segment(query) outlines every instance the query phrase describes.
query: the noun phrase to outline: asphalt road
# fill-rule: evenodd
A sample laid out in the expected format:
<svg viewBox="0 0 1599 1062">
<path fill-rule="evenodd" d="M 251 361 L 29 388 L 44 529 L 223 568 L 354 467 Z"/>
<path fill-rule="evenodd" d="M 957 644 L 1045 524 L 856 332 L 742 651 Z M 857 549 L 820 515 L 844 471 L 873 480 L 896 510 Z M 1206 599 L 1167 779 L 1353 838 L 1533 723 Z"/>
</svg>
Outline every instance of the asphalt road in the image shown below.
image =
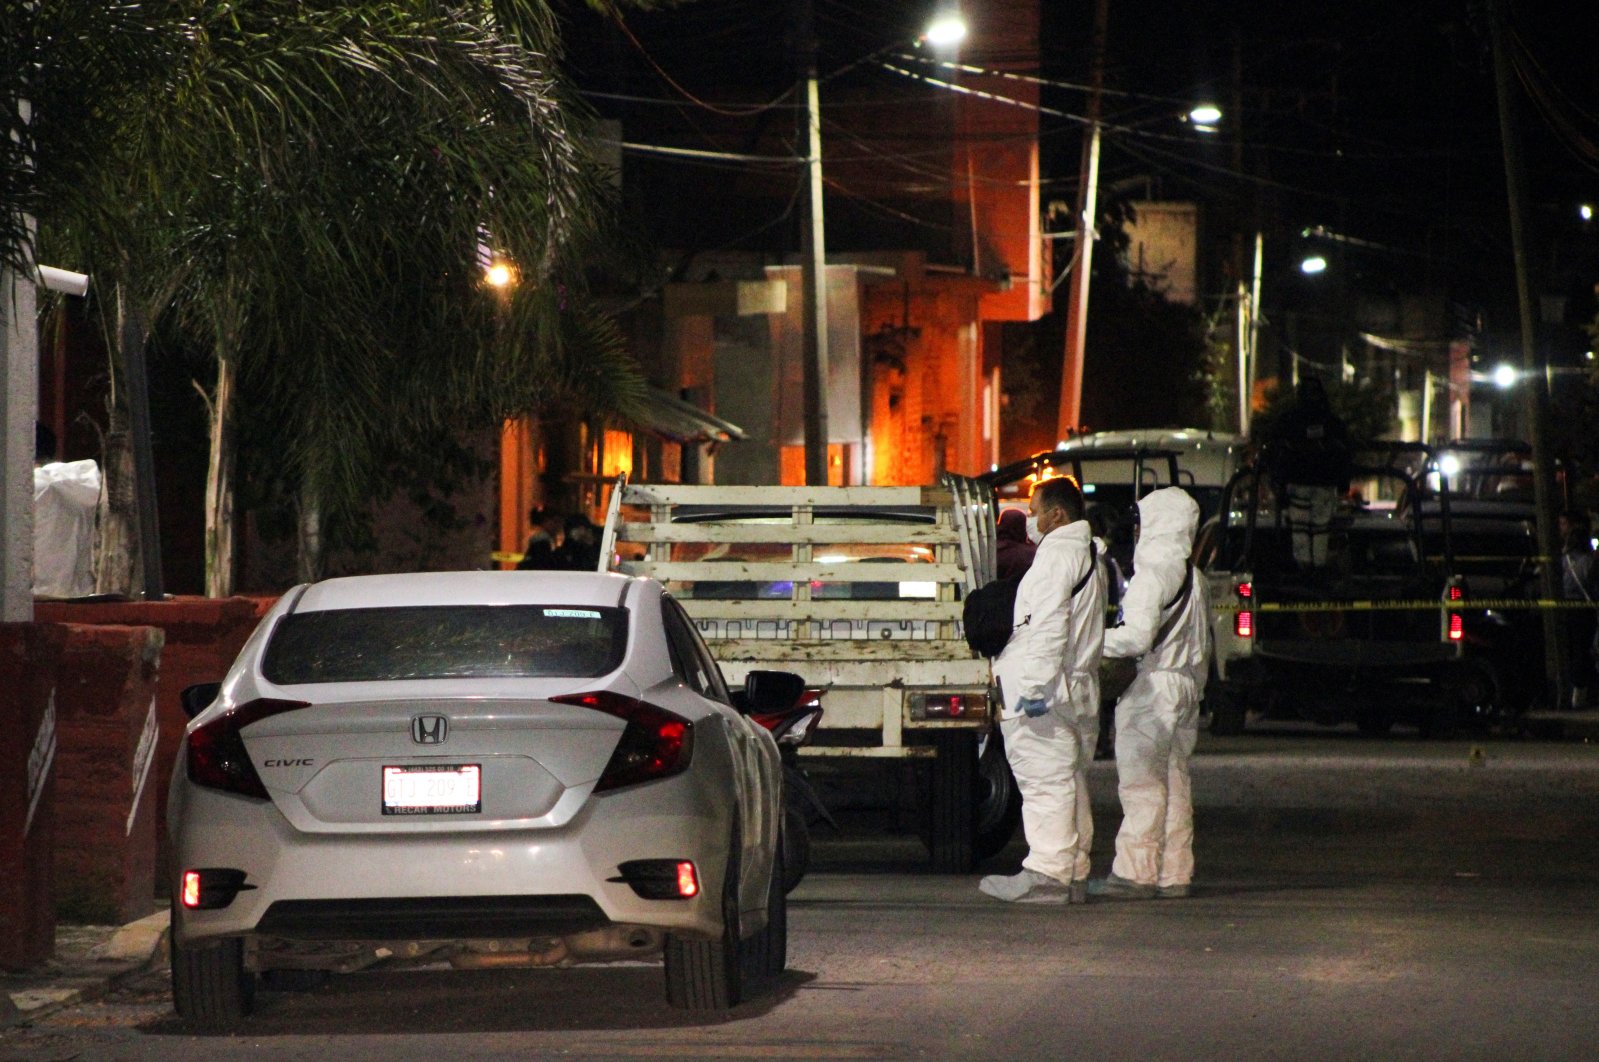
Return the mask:
<svg viewBox="0 0 1599 1062">
<path fill-rule="evenodd" d="M 85 1005 L 0 1037 L 0 1059 L 288 1058 L 463 1059 L 511 1057 L 851 1058 L 1588 1059 L 1599 1051 L 1599 745 L 1464 740 L 1432 745 L 1401 736 L 1375 741 L 1345 733 L 1282 733 L 1203 741 L 1197 764 L 1199 890 L 1189 901 L 1101 902 L 1073 908 L 1012 908 L 979 895 L 974 878 L 926 874 L 919 842 L 872 813 L 854 813 L 844 837 L 819 836 L 816 869 L 792 896 L 790 970 L 775 991 L 724 1016 L 691 1018 L 664 1006 L 659 967 L 641 965 L 567 970 L 389 972 L 349 976 L 311 994 L 261 994 L 259 1012 L 233 1036 L 195 1036 L 172 1018 L 163 978 L 155 975 L 102 1003 Z M 1116 815 L 1112 765 L 1096 764 L 1096 873 L 1107 865 Z M 988 869 L 1012 870 L 1022 853 L 1015 844 Z"/>
</svg>

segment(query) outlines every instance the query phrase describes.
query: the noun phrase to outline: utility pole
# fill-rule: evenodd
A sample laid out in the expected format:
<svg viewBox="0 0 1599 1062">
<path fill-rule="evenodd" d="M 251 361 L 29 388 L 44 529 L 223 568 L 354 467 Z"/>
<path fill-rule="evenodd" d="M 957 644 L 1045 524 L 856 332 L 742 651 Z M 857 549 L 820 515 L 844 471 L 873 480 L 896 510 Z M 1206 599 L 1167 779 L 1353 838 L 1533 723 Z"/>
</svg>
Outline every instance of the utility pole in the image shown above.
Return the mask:
<svg viewBox="0 0 1599 1062">
<path fill-rule="evenodd" d="M 1556 507 L 1552 455 L 1549 450 L 1548 417 L 1549 413 L 1548 372 L 1537 351 L 1535 318 L 1528 274 L 1528 253 L 1525 226 L 1525 170 L 1515 118 L 1509 57 L 1505 40 L 1503 0 L 1489 0 L 1485 3 L 1492 43 L 1497 97 L 1521 329 L 1522 395 L 1532 451 L 1538 539 L 1543 562 L 1540 566 L 1540 596 L 1545 600 L 1558 600 L 1562 586 L 1556 568 L 1562 552 L 1555 525 Z M 1554 705 L 1559 705 L 1568 675 L 1562 617 L 1553 610 L 1542 610 L 1546 673 Z"/>
<path fill-rule="evenodd" d="M 1086 137 L 1083 148 L 1077 199 L 1075 252 L 1070 281 L 1058 416 L 1057 440 L 1064 440 L 1080 426 L 1086 330 L 1097 204 L 1097 191 L 1100 145 L 1100 125 L 1108 17 L 1108 0 L 1096 0 Z"/>
<path fill-rule="evenodd" d="M 798 72 L 805 84 L 806 164 L 808 179 L 808 206 L 802 240 L 803 336 L 803 380 L 805 475 L 807 485 L 827 485 L 829 439 L 826 389 L 829 359 L 824 205 L 816 38 L 814 33 L 813 0 L 796 0 L 795 46 Z"/>
</svg>

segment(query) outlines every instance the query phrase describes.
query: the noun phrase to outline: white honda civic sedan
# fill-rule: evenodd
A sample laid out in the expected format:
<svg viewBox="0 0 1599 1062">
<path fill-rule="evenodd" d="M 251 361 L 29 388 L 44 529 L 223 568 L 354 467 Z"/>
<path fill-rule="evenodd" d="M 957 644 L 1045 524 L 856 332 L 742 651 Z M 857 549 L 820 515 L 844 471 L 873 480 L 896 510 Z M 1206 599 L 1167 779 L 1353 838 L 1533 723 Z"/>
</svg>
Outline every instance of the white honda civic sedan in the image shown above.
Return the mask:
<svg viewBox="0 0 1599 1062">
<path fill-rule="evenodd" d="M 258 973 L 267 986 L 293 987 L 373 966 L 449 964 L 458 968 L 560 965 L 664 956 L 667 997 L 675 1006 L 712 1010 L 735 1005 L 752 982 L 776 976 L 785 967 L 786 927 L 780 843 L 782 768 L 772 736 L 735 708 L 720 671 L 680 606 L 652 579 L 579 572 L 456 572 L 333 579 L 292 589 L 264 618 L 222 682 L 184 691 L 191 719 L 171 785 L 169 817 L 173 869 L 172 968 L 176 1010 L 194 1022 L 226 1025 L 250 1011 Z M 795 695 L 781 682 L 736 697 L 750 711 Z"/>
</svg>

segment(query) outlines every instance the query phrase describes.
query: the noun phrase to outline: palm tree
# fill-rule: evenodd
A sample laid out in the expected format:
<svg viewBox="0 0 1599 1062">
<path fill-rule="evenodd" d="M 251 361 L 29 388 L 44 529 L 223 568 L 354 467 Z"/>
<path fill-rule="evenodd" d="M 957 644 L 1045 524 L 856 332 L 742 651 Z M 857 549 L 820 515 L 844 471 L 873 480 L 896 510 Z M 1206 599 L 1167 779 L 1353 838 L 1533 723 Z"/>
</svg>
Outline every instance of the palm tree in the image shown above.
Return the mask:
<svg viewBox="0 0 1599 1062">
<path fill-rule="evenodd" d="M 625 409 L 643 390 L 605 321 L 587 310 L 579 267 L 600 233 L 606 195 L 581 138 L 581 114 L 559 95 L 553 19 L 538 0 L 510 0 L 446 10 L 424 3 L 309 4 L 276 0 L 241 5 L 190 0 L 164 6 L 181 47 L 118 104 L 106 150 L 47 230 L 117 288 L 126 326 L 118 329 L 121 361 L 137 361 L 152 322 L 167 314 L 190 335 L 203 338 L 216 357 L 207 522 L 208 591 L 226 593 L 231 582 L 231 423 L 240 394 L 280 425 L 281 461 L 299 489 L 304 575 L 317 574 L 321 524 L 360 511 L 379 462 L 420 437 L 565 400 Z M 477 257 L 484 243 L 517 263 L 525 279 L 509 299 L 492 298 L 478 283 Z"/>
</svg>

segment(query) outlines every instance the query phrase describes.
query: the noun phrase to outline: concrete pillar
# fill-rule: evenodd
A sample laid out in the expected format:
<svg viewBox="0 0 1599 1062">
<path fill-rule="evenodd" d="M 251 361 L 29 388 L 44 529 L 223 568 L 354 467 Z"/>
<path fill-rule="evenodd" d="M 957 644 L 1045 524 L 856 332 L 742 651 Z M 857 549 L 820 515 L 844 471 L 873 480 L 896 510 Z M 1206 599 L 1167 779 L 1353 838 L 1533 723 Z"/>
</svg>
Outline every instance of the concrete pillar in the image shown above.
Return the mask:
<svg viewBox="0 0 1599 1062">
<path fill-rule="evenodd" d="M 35 284 L 11 270 L 0 269 L 0 474 L 4 477 L 0 485 L 0 622 L 28 622 L 32 620 L 33 528 L 32 494 L 38 391 L 38 361 Z"/>
</svg>

